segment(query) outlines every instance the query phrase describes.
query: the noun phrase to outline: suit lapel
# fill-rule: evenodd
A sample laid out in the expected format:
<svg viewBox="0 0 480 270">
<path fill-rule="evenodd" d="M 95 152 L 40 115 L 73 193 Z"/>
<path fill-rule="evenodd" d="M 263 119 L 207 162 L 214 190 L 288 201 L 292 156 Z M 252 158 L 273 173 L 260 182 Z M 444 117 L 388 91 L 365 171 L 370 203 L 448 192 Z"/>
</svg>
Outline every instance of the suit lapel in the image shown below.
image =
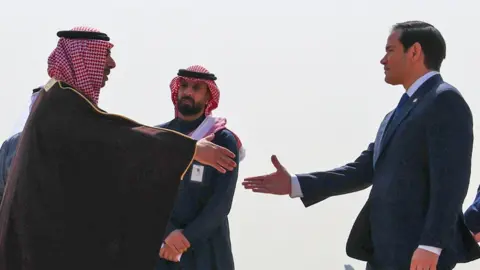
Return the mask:
<svg viewBox="0 0 480 270">
<path fill-rule="evenodd" d="M 382 140 L 384 136 L 385 131 L 388 124 L 393 113 L 393 111 L 391 111 L 391 112 L 387 114 L 381 124 L 377 133 L 377 134 L 374 145 L 373 161 L 373 165 L 375 168 L 375 164 L 378 158 L 380 152 Z"/>
<path fill-rule="evenodd" d="M 381 144 L 380 153 L 384 149 L 386 144 L 388 143 L 398 127 L 410 112 L 418 103 L 418 98 L 413 96 L 412 96 L 404 105 L 401 110 L 397 111 L 386 128 Z"/>
<path fill-rule="evenodd" d="M 384 129 L 378 135 L 375 143 L 379 142 L 380 146 L 374 146 L 379 150 L 374 152 L 374 165 L 383 152 L 398 128 L 403 121 L 410 113 L 415 107 L 422 99 L 425 94 L 429 91 L 436 88 L 443 81 L 440 75 L 434 75 L 419 87 L 419 89 L 413 94 L 400 110 L 396 112 L 392 119 L 390 120 L 392 113 L 389 114 L 388 118 L 386 118 L 382 124 L 381 129 Z"/>
</svg>

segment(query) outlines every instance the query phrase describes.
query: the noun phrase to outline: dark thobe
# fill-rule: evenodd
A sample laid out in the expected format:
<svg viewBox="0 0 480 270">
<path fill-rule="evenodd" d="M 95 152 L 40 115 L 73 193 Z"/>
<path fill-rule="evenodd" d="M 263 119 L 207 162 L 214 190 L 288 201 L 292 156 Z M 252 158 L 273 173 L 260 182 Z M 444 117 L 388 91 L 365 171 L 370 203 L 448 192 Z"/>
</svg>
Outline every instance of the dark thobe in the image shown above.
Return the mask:
<svg viewBox="0 0 480 270">
<path fill-rule="evenodd" d="M 238 166 L 232 171 L 222 174 L 211 167 L 194 162 L 188 171 L 180 185 L 175 205 L 165 237 L 175 229 L 184 229 L 183 233 L 192 246 L 183 254 L 179 263 L 171 262 L 163 259 L 159 260 L 156 270 L 186 269 L 191 270 L 234 270 L 234 264 L 230 236 L 228 218 L 235 190 L 238 174 Z M 214 143 L 227 148 L 237 156 L 235 161 L 238 165 L 238 149 L 234 135 L 226 128 L 215 133 Z M 176 119 L 161 126 L 187 134 L 196 129 L 205 118 L 202 117 L 194 121 L 188 122 Z M 204 171 L 199 178 L 197 172 L 192 173 L 192 169 L 200 168 Z"/>
<path fill-rule="evenodd" d="M 53 81 L 40 93 L 21 135 L 8 177 L 0 212 L 0 270 L 81 270 L 90 269 L 113 270 L 153 270 L 158 257 L 158 252 L 181 179 L 192 161 L 197 141 L 177 132 L 144 126 L 124 117 L 103 112 L 79 92 L 63 83 Z"/>
</svg>

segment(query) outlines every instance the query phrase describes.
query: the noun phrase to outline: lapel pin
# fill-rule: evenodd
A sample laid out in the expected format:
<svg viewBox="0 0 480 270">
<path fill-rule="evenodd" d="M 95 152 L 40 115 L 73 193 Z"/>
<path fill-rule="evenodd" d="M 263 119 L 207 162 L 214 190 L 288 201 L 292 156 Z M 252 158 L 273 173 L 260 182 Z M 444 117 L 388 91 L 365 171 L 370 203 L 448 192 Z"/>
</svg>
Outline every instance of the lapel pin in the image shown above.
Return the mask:
<svg viewBox="0 0 480 270">
<path fill-rule="evenodd" d="M 418 98 L 415 98 L 413 101 L 413 103 L 417 102 Z"/>
</svg>

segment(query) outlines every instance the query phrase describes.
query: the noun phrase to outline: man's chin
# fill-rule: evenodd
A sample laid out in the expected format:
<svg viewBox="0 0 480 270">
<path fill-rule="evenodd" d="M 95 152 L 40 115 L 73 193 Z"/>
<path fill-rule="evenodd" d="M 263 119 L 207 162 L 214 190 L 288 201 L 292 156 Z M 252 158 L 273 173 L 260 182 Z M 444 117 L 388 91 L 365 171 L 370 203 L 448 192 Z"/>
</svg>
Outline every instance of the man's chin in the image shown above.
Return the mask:
<svg viewBox="0 0 480 270">
<path fill-rule="evenodd" d="M 105 76 L 102 82 L 102 86 L 103 88 L 106 84 L 108 80 L 108 77 Z"/>
<path fill-rule="evenodd" d="M 178 110 L 182 115 L 186 116 L 190 116 L 195 114 L 195 113 L 188 109 L 182 108 L 184 109 L 180 109 Z"/>
<path fill-rule="evenodd" d="M 397 85 L 400 83 L 396 82 L 393 78 L 387 76 L 386 75 L 384 79 L 387 84 L 393 85 Z"/>
<path fill-rule="evenodd" d="M 192 116 L 196 115 L 201 111 L 192 110 L 191 108 L 187 108 L 183 107 L 178 109 L 179 113 L 180 113 L 184 116 Z"/>
</svg>

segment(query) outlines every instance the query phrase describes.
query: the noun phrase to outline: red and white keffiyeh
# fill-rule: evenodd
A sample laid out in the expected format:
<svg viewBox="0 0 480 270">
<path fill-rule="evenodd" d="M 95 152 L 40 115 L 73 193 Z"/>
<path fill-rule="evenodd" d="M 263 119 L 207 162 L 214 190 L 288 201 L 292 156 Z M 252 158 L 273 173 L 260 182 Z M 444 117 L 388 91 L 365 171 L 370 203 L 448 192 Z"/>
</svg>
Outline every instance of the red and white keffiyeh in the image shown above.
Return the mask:
<svg viewBox="0 0 480 270">
<path fill-rule="evenodd" d="M 177 102 L 178 100 L 178 92 L 181 82 L 181 78 L 189 82 L 202 82 L 206 83 L 210 92 L 211 96 L 210 100 L 206 106 L 205 111 L 205 115 L 211 115 L 211 112 L 218 107 L 219 102 L 220 98 L 220 93 L 218 88 L 215 82 L 211 80 L 207 80 L 203 79 L 193 78 L 178 76 L 176 76 L 170 83 L 171 94 L 171 98 L 175 108 L 175 116 L 179 115 L 178 114 Z M 185 70 L 196 72 L 205 73 L 210 73 L 207 69 L 203 67 L 198 65 L 193 65 Z"/>
<path fill-rule="evenodd" d="M 223 129 L 227 129 L 226 125 L 227 121 L 225 118 L 211 116 L 213 110 L 217 108 L 220 100 L 220 92 L 218 87 L 214 81 L 210 80 L 186 77 L 181 76 L 177 76 L 170 82 L 171 98 L 175 108 L 175 116 L 178 117 L 178 109 L 177 105 L 178 97 L 178 91 L 180 87 L 181 79 L 191 82 L 202 82 L 206 83 L 211 95 L 211 99 L 207 104 L 205 110 L 206 119 L 202 123 L 196 130 L 189 135 L 194 139 L 198 140 Z M 239 152 L 239 158 L 241 162 L 244 158 L 246 152 L 239 137 L 229 129 L 236 139 Z M 207 69 L 199 65 L 195 65 L 187 68 L 186 70 L 195 72 L 206 73 L 210 73 Z"/>
<path fill-rule="evenodd" d="M 50 55 L 48 59 L 48 73 L 51 78 L 67 83 L 83 94 L 96 105 L 98 103 L 99 95 L 103 83 L 104 73 L 108 52 L 114 45 L 108 41 L 84 39 L 72 39 L 60 38 L 56 47 Z M 97 29 L 86 27 L 76 27 L 71 30 L 76 31 L 99 32 Z"/>
<path fill-rule="evenodd" d="M 226 127 L 227 122 L 226 118 L 209 116 L 206 116 L 205 120 L 200 124 L 200 126 L 195 129 L 189 136 L 197 140 L 201 139 L 217 132 L 223 129 L 228 129 L 232 133 L 236 140 L 239 154 L 239 160 L 242 161 L 246 155 L 246 151 L 242 144 L 242 143 L 238 136 L 232 131 Z"/>
</svg>

